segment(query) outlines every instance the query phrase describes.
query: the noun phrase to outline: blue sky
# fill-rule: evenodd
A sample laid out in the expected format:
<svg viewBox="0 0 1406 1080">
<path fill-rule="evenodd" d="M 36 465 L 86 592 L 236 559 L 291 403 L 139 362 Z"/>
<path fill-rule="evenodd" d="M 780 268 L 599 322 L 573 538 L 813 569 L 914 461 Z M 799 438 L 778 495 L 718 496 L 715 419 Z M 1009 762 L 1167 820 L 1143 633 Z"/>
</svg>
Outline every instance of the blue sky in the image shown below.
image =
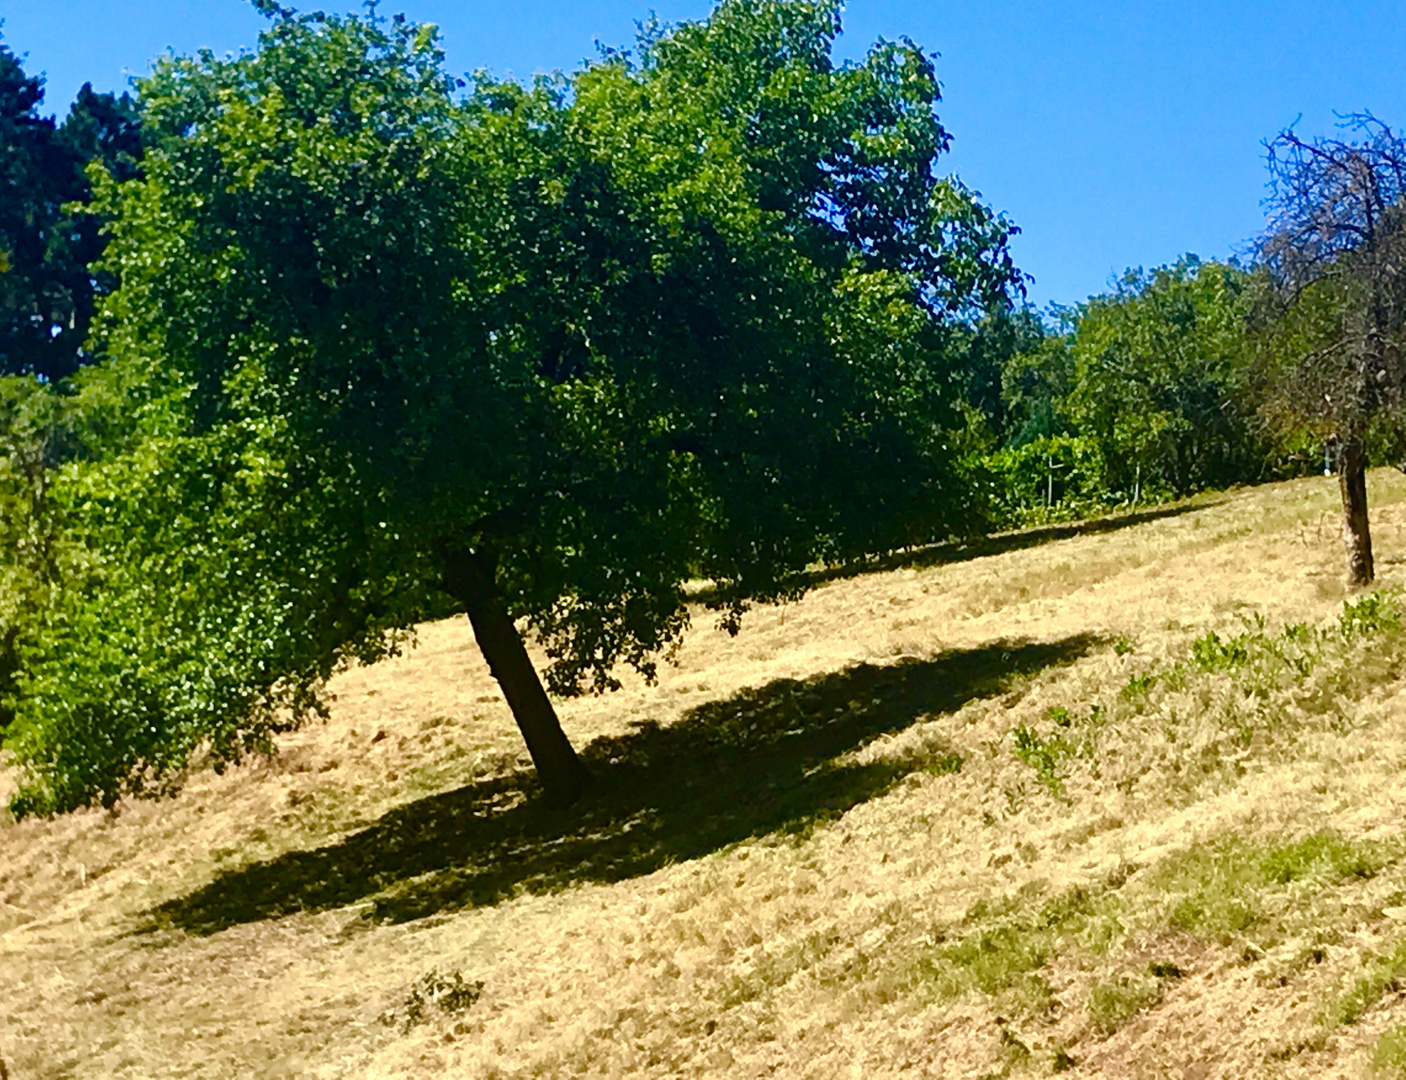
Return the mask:
<svg viewBox="0 0 1406 1080">
<path fill-rule="evenodd" d="M 850 0 L 839 54 L 857 56 L 877 37 L 909 36 L 939 57 L 946 98 L 939 111 L 955 140 L 947 165 L 1023 228 L 1015 246 L 1018 264 L 1034 276 L 1033 301 L 1071 303 L 1105 289 L 1110 275 L 1127 266 L 1156 266 L 1189 251 L 1208 257 L 1228 256 L 1261 227 L 1265 175 L 1260 142 L 1301 116 L 1300 132 L 1329 133 L 1336 111 L 1367 109 L 1406 127 L 1406 85 L 1401 58 L 1406 35 L 1406 3 L 1327 0 L 1184 2 L 1013 0 Z M 0 0 L 1 35 L 32 71 L 47 74 L 47 109 L 62 113 L 82 82 L 117 90 L 169 47 L 183 53 L 207 46 L 220 53 L 253 46 L 262 21 L 243 0 Z M 627 45 L 652 0 L 384 0 L 381 10 L 439 24 L 452 70 L 488 68 L 501 75 L 574 68 L 594 53 L 594 40 Z M 704 17 L 712 5 L 703 0 L 653 0 L 653 7 L 665 21 Z"/>
</svg>

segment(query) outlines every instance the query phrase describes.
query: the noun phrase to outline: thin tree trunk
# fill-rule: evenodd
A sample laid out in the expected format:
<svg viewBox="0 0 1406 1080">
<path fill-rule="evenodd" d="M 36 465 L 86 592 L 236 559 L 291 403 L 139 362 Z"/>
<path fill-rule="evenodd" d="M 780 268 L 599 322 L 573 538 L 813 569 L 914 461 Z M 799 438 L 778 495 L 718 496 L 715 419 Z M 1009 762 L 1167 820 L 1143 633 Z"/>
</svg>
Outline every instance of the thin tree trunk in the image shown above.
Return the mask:
<svg viewBox="0 0 1406 1080">
<path fill-rule="evenodd" d="M 578 800 L 590 776 L 567 738 L 528 655 L 520 634 L 511 620 L 495 582 L 493 564 L 477 553 L 461 549 L 447 553 L 445 561 L 445 585 L 448 592 L 463 605 L 472 625 L 478 645 L 507 700 L 549 800 L 562 806 Z"/>
<path fill-rule="evenodd" d="M 1365 448 L 1361 439 L 1346 439 L 1339 444 L 1338 458 L 1340 487 L 1344 516 L 1343 534 L 1346 551 L 1348 576 L 1353 585 L 1368 585 L 1375 578 L 1369 526 L 1365 477 L 1366 461 Z"/>
</svg>

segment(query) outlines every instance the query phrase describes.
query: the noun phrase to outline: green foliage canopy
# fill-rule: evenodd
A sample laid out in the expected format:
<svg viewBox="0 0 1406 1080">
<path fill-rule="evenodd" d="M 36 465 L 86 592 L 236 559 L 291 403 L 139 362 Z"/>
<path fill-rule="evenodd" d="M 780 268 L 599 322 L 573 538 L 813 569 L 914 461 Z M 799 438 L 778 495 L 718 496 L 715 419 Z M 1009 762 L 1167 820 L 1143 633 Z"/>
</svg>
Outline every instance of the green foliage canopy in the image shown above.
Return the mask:
<svg viewBox="0 0 1406 1080">
<path fill-rule="evenodd" d="M 1235 265 L 1186 259 L 1150 273 L 1128 272 L 1114 293 L 1091 300 L 1081 313 L 1074 344 L 1075 384 L 1069 399 L 1070 418 L 1077 428 L 1098 440 L 1110 471 L 1109 486 L 1130 491 L 1137 475 L 1143 484 L 1181 495 L 1209 486 L 1222 486 L 1253 476 L 1262 452 L 1256 441 L 1245 328 L 1249 274 Z"/>
</svg>

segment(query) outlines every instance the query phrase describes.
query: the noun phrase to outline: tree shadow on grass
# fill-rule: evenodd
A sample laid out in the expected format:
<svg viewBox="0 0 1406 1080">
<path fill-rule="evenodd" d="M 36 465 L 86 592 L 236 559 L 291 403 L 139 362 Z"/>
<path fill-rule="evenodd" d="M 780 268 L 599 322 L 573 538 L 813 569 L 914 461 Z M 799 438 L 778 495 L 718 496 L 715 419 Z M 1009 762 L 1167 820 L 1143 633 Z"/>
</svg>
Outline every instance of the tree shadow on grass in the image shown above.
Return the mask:
<svg viewBox="0 0 1406 1080">
<path fill-rule="evenodd" d="M 902 569 L 924 569 L 998 555 L 1082 536 L 1099 535 L 1226 504 L 1231 499 L 1222 497 L 1170 504 L 1080 521 L 1034 527 L 1022 530 L 945 541 L 898 550 L 890 553 L 808 570 L 798 576 L 796 583 L 806 588 L 865 574 Z M 689 593 L 690 601 L 706 604 L 723 600 L 723 595 L 710 582 Z"/>
<path fill-rule="evenodd" d="M 1006 553 L 1082 536 L 1099 535 L 1222 505 L 1228 502 L 1228 497 L 1211 500 L 1198 500 L 1153 507 L 1086 520 L 1034 527 L 1027 529 L 941 543 L 882 556 L 859 566 L 820 572 L 816 582 L 863 573 L 903 568 L 926 568 Z"/>
<path fill-rule="evenodd" d="M 643 725 L 621 736 L 595 739 L 582 754 L 596 779 L 584 798 L 570 809 L 554 809 L 541 800 L 529 771 L 494 777 L 398 807 L 364 830 L 316 850 L 292 852 L 222 874 L 206 887 L 156 908 L 154 922 L 201 934 L 293 912 L 326 910 L 369 900 L 372 918 L 398 922 L 501 900 L 521 892 L 544 892 L 581 881 L 612 882 L 651 872 L 671 862 L 695 858 L 750 837 L 806 830 L 886 791 L 913 771 L 955 772 L 961 760 L 942 744 L 932 744 L 904 759 L 862 763 L 839 760 L 877 736 L 902 730 L 922 718 L 953 712 L 968 701 L 1001 693 L 1014 679 L 1079 658 L 1097 642 L 1082 635 L 1050 643 L 1006 642 L 883 666 L 864 664 L 805 680 L 782 679 L 694 709 L 671 726 Z"/>
</svg>

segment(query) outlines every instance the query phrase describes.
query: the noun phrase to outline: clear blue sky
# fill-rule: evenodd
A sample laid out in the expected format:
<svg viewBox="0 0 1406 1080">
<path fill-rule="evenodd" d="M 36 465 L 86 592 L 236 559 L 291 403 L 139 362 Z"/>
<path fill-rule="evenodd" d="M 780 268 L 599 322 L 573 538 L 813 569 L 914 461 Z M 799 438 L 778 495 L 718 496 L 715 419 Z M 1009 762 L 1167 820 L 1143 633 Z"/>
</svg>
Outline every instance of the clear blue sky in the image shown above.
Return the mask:
<svg viewBox="0 0 1406 1080">
<path fill-rule="evenodd" d="M 1261 141 L 1302 115 L 1301 132 L 1331 131 L 1333 112 L 1369 108 L 1388 121 L 1406 126 L 1406 5 L 1397 0 L 1246 0 L 1242 3 L 1027 0 L 850 0 L 839 52 L 858 55 L 877 37 L 908 36 L 936 53 L 946 96 L 940 112 L 955 140 L 947 165 L 1023 228 L 1015 248 L 1019 264 L 1036 277 L 1031 299 L 1071 303 L 1104 289 L 1111 274 L 1129 265 L 1156 266 L 1190 250 L 1204 257 L 1225 257 L 1260 228 L 1264 178 Z M 168 47 L 183 53 L 207 46 L 220 53 L 253 46 L 262 21 L 243 0 L 0 0 L 3 40 L 26 58 L 26 70 L 47 74 L 47 109 L 62 113 L 84 80 L 101 89 L 120 89 Z M 381 10 L 439 24 L 451 66 L 457 72 L 486 67 L 501 75 L 574 68 L 594 51 L 593 41 L 627 45 L 650 0 L 384 0 Z M 712 6 L 706 0 L 651 0 L 663 20 L 702 18 Z"/>
</svg>

